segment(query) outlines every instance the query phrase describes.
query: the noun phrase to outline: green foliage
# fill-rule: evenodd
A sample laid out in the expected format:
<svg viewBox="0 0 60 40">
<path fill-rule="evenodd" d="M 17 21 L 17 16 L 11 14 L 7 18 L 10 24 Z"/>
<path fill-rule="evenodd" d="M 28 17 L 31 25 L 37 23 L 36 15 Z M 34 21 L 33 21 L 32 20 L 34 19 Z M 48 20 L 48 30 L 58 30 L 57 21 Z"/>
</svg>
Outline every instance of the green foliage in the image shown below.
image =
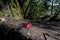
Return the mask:
<svg viewBox="0 0 60 40">
<path fill-rule="evenodd" d="M 48 2 L 51 2 L 51 0 L 45 0 L 41 2 L 40 0 L 25 0 L 24 5 L 23 5 L 23 10 L 24 10 L 24 18 L 33 19 L 33 20 L 40 19 L 46 17 L 47 20 L 49 18 L 49 19 L 51 18 L 54 19 L 54 16 L 56 20 L 57 17 L 59 17 L 58 15 L 59 15 L 59 9 L 60 9 L 60 6 L 59 5 L 58 6 L 53 6 L 53 1 L 55 1 L 55 0 L 52 0 L 52 5 L 49 5 Z M 46 17 L 46 16 L 49 16 L 49 17 Z M 60 2 L 58 2 L 59 4 Z M 50 7 L 50 10 L 49 7 Z M 59 0 L 58 0 L 59 1 Z M 57 1 L 56 2 L 57 2 Z M 59 6 L 59 7 L 58 6 Z M 45 20 L 45 19 L 44 20 Z"/>
<path fill-rule="evenodd" d="M 8 17 L 8 15 L 12 17 L 17 17 L 15 18 L 23 19 L 23 15 L 22 17 L 23 11 L 17 0 L 9 0 L 8 3 L 8 9 L 4 11 L 4 15 L 7 15 Z"/>
<path fill-rule="evenodd" d="M 50 16 L 49 18 L 54 17 L 54 16 L 59 17 L 59 16 L 56 16 L 56 15 L 60 15 L 60 14 L 59 14 L 60 12 L 59 12 L 60 6 L 59 6 L 60 5 L 60 0 L 57 0 L 58 3 L 59 3 L 59 5 L 58 6 L 53 6 L 53 1 L 52 1 L 52 5 L 48 5 L 48 2 L 50 2 L 51 0 L 45 0 L 41 2 L 40 0 L 23 0 L 24 2 L 23 4 L 21 4 L 23 7 L 21 7 L 19 3 L 18 0 L 10 0 L 8 1 L 8 10 L 5 10 L 4 13 L 3 12 L 0 12 L 1 15 L 5 14 L 5 15 L 8 15 L 14 17 L 22 19 L 25 18 L 25 19 L 32 19 L 32 20 L 37 20 L 37 19 L 40 19 L 48 15 L 47 14 L 52 13 L 49 15 L 48 16 Z M 0 2 L 2 2 L 2 0 L 0 0 Z M 49 9 L 50 6 L 52 7 Z M 59 6 L 59 7 L 58 7 Z M 2 14 L 1 13 L 2 13 Z"/>
<path fill-rule="evenodd" d="M 42 16 L 44 14 L 45 15 L 46 14 L 46 10 L 44 5 L 38 1 L 39 2 L 34 2 L 34 0 L 29 0 L 31 1 L 26 0 L 23 6 L 25 14 L 24 13 L 24 18 L 35 19 L 41 18 L 39 17 Z"/>
<path fill-rule="evenodd" d="M 9 4 L 10 10 L 12 14 L 12 16 L 16 17 L 20 17 L 21 20 L 23 18 L 22 14 L 23 12 L 21 11 L 23 11 L 17 0 L 15 0 L 16 2 L 15 4 L 14 0 L 10 0 Z"/>
</svg>

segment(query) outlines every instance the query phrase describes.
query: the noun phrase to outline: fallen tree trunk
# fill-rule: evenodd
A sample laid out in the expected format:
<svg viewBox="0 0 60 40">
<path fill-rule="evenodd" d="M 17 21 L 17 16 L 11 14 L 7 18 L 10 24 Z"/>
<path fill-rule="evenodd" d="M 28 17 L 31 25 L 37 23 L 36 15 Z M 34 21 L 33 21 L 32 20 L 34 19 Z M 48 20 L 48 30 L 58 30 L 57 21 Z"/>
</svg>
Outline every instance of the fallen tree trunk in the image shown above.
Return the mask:
<svg viewBox="0 0 60 40">
<path fill-rule="evenodd" d="M 41 28 L 37 26 L 31 26 L 33 25 L 29 22 L 31 21 L 25 20 L 18 20 L 11 18 L 7 18 L 9 17 L 5 18 L 1 17 L 0 20 L 0 29 L 5 29 L 9 31 L 5 32 L 6 36 L 8 34 L 10 34 L 10 30 L 13 32 L 14 31 L 19 33 L 20 36 L 21 34 L 21 38 L 23 36 L 22 40 L 30 40 L 28 39 L 35 40 L 47 40 L 45 34 L 43 33 L 45 33 L 42 28 Z M 26 28 L 23 26 L 21 25 L 24 23 L 25 23 L 28 22 L 30 23 L 30 28 Z M 14 34 L 15 33 L 13 33 L 13 34 Z"/>
</svg>

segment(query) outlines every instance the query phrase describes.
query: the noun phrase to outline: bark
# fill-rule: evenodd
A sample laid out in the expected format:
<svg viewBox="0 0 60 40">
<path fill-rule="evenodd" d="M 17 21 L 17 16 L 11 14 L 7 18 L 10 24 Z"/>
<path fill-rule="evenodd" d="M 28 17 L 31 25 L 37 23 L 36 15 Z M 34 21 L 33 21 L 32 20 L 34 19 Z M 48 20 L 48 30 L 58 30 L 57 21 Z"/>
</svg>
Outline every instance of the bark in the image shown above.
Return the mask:
<svg viewBox="0 0 60 40">
<path fill-rule="evenodd" d="M 29 22 L 31 21 L 25 20 L 17 20 L 13 18 L 5 17 L 0 17 L 0 29 L 5 29 L 9 31 L 5 32 L 5 34 L 10 34 L 10 30 L 17 32 L 18 35 L 18 32 L 20 36 L 21 34 L 22 40 L 31 40 L 29 39 L 34 40 L 46 40 L 46 38 L 44 34 L 45 33 L 42 28 L 38 27 L 39 26 L 34 26 L 30 23 L 30 28 L 25 28 L 23 25 L 23 23 Z M 14 32 L 11 33 L 16 34 Z M 15 35 L 15 37 L 16 37 L 16 36 Z"/>
</svg>

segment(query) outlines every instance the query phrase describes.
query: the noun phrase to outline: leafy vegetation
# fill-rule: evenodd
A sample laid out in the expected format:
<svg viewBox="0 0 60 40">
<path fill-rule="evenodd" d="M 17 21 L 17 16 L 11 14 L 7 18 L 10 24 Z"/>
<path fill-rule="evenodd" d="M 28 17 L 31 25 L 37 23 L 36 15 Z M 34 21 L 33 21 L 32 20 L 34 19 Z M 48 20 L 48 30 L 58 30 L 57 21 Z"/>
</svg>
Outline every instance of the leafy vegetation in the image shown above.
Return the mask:
<svg viewBox="0 0 60 40">
<path fill-rule="evenodd" d="M 23 16 L 22 15 L 23 11 L 19 4 L 17 0 L 11 0 L 7 1 L 8 3 L 8 9 L 6 11 L 5 10 L 3 14 L 8 16 L 15 17 L 21 19 L 23 19 Z M 1 14 L 2 14 L 2 13 L 1 12 Z"/>
<path fill-rule="evenodd" d="M 55 19 L 53 20 L 57 19 L 60 12 L 58 11 L 60 11 L 59 8 L 60 10 L 59 4 L 60 3 L 55 0 L 46 0 L 42 1 L 38 0 L 29 0 L 31 1 L 26 0 L 23 6 L 23 8 L 25 13 L 24 16 L 25 14 L 24 18 L 34 19 L 33 20 L 39 19 L 46 20 L 44 19 L 49 20 L 53 19 L 51 20 Z M 60 19 L 60 18 L 59 17 L 59 19 Z"/>
<path fill-rule="evenodd" d="M 27 5 L 26 3 L 25 5 L 26 1 L 23 6 L 25 14 L 24 13 L 24 18 L 35 19 L 39 19 L 42 15 L 43 17 L 43 13 L 45 16 L 46 12 L 44 5 L 38 1 L 39 2 L 34 2 L 34 0 L 30 0 L 30 1 L 27 0 Z"/>
<path fill-rule="evenodd" d="M 47 20 L 45 21 L 49 20 L 53 19 L 51 20 L 55 19 L 53 20 L 58 19 L 60 19 L 60 0 L 8 0 L 10 1 L 7 0 L 8 8 L 8 10 L 6 10 L 3 12 L 0 11 L 0 15 L 4 15 L 4 14 L 18 18 L 23 19 L 23 18 L 26 19 L 39 20 Z M 0 3 L 4 1 L 2 0 L 0 0 Z M 20 4 L 19 5 L 19 3 L 20 3 Z"/>
</svg>

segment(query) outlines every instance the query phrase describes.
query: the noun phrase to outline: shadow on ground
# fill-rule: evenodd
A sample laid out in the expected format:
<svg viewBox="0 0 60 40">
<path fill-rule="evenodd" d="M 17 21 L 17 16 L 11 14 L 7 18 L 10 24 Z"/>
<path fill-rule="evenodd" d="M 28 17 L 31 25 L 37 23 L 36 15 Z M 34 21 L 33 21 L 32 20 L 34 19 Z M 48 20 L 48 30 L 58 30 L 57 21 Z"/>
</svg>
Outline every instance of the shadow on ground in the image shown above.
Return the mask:
<svg viewBox="0 0 60 40">
<path fill-rule="evenodd" d="M 8 30 L 4 28 L 0 28 L 0 40 L 31 40 L 33 39 L 28 39 L 25 37 L 20 33 L 13 30 Z"/>
</svg>

